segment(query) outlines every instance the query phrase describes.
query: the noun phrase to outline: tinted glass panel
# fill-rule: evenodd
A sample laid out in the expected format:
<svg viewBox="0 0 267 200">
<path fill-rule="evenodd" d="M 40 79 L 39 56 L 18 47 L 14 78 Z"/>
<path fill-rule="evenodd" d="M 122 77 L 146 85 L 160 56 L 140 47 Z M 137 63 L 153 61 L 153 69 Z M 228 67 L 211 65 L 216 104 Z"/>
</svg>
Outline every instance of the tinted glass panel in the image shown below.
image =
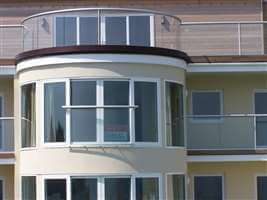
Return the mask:
<svg viewBox="0 0 267 200">
<path fill-rule="evenodd" d="M 71 82 L 71 104 L 74 105 L 96 105 L 96 81 L 86 81 L 84 80 L 80 81 L 74 80 L 72 81 Z"/>
<path fill-rule="evenodd" d="M 157 109 L 157 85 L 156 83 L 146 82 L 135 82 L 135 103 L 138 107 L 135 111 L 135 140 L 138 142 L 157 142 L 158 140 L 158 129 L 157 114 L 158 116 Z"/>
<path fill-rule="evenodd" d="M 159 200 L 159 187 L 158 178 L 136 178 L 136 199 L 141 200 Z"/>
<path fill-rule="evenodd" d="M 23 176 L 22 179 L 22 200 L 36 200 L 36 178 L 33 176 Z"/>
<path fill-rule="evenodd" d="M 130 188 L 131 182 L 130 178 L 105 178 L 105 200 L 129 200 L 131 199 L 130 194 L 131 196 Z"/>
<path fill-rule="evenodd" d="M 130 43 L 131 45 L 142 46 L 150 46 L 150 16 L 130 16 L 129 19 L 129 29 Z M 143 31 L 140 31 L 141 30 Z"/>
<path fill-rule="evenodd" d="M 36 125 L 35 116 L 35 84 L 29 84 L 21 87 L 21 124 L 22 144 L 22 148 L 27 147 L 34 147 L 35 145 L 35 123 Z M 1 103 L 2 98 L 0 98 L 0 106 L 1 108 Z"/>
<path fill-rule="evenodd" d="M 172 179 L 173 187 L 172 189 L 173 193 L 173 199 L 176 200 L 185 200 L 185 179 L 184 175 L 172 175 Z"/>
<path fill-rule="evenodd" d="M 208 199 L 217 200 L 222 200 L 222 193 L 223 195 L 222 186 L 222 177 L 218 176 L 200 176 L 194 178 L 194 199 L 197 200 L 204 200 Z"/>
<path fill-rule="evenodd" d="M 71 114 L 71 141 L 74 142 L 95 142 L 96 140 L 96 109 L 72 109 Z"/>
<path fill-rule="evenodd" d="M 45 132 L 45 142 L 64 142 L 65 140 L 65 110 L 61 107 L 66 104 L 65 103 L 65 83 L 47 83 L 44 88 L 45 90 L 45 128 L 44 126 Z"/>
<path fill-rule="evenodd" d="M 98 19 L 95 17 L 80 17 L 80 44 L 82 45 L 89 44 L 97 44 L 98 38 Z"/>
<path fill-rule="evenodd" d="M 66 180 L 58 179 L 55 179 L 51 180 L 45 180 L 45 200 L 66 200 Z"/>
<path fill-rule="evenodd" d="M 106 28 L 106 44 L 115 45 L 125 45 L 126 43 L 126 17 L 107 17 L 105 18 Z"/>
<path fill-rule="evenodd" d="M 267 146 L 267 117 L 263 116 L 258 116 L 260 117 L 256 117 L 256 140 L 257 146 Z M 267 93 L 262 92 L 261 94 L 260 92 L 258 93 L 259 92 L 255 93 L 255 114 L 267 114 L 267 108 L 266 104 L 267 100 Z"/>
<path fill-rule="evenodd" d="M 56 46 L 63 46 L 76 45 L 77 43 L 77 28 L 76 17 L 57 17 L 56 20 Z"/>
<path fill-rule="evenodd" d="M 97 200 L 97 179 L 76 179 L 76 178 L 71 180 L 71 200 Z"/>
<path fill-rule="evenodd" d="M 129 82 L 127 81 L 104 81 L 104 104 L 107 105 L 129 105 Z"/>
<path fill-rule="evenodd" d="M 167 134 L 167 139 L 168 145 L 173 146 L 184 146 L 184 128 L 183 107 L 183 86 L 179 84 L 175 83 L 166 82 L 166 86 L 165 90 L 166 96 L 166 123 L 167 130 L 166 128 Z"/>
<path fill-rule="evenodd" d="M 193 115 L 220 115 L 221 113 L 221 106 L 220 93 L 218 92 L 194 92 L 192 93 L 193 107 Z"/>
<path fill-rule="evenodd" d="M 129 109 L 127 108 L 108 108 L 104 110 L 104 141 L 107 142 L 127 142 L 130 140 L 129 133 Z"/>
</svg>

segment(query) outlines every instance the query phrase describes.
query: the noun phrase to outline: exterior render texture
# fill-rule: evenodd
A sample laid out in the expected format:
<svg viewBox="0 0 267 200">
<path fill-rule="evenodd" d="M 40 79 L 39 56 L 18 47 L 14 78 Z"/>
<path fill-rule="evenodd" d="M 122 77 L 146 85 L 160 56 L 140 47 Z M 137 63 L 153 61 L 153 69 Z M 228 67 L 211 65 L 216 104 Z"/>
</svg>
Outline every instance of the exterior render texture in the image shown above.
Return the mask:
<svg viewBox="0 0 267 200">
<path fill-rule="evenodd" d="M 267 194 L 267 2 L 263 0 L 86 0 L 56 0 L 18 0 L 10 1 L 2 0 L 0 4 L 0 200 L 221 200 L 267 200 Z"/>
</svg>

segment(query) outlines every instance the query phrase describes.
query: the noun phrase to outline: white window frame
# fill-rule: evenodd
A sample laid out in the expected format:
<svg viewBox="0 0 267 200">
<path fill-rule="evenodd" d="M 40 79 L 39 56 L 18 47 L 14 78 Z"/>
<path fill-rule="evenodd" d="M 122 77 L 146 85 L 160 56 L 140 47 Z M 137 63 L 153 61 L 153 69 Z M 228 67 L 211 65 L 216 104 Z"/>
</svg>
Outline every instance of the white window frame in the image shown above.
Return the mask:
<svg viewBox="0 0 267 200">
<path fill-rule="evenodd" d="M 22 87 L 29 84 L 35 84 L 35 111 L 37 110 L 37 106 L 38 98 L 37 100 L 38 83 L 35 81 L 28 81 L 30 82 L 26 82 L 19 85 L 19 114 L 20 118 L 19 123 L 19 128 L 20 132 L 19 137 L 20 138 L 19 141 L 20 141 L 19 146 L 20 151 L 27 150 L 32 150 L 37 149 L 38 142 L 37 137 L 37 127 L 36 125 L 35 128 L 35 147 L 24 147 L 23 149 L 22 144 L 22 137 L 20 136 L 22 136 L 21 132 L 22 134 L 21 125 L 21 112 L 22 104 L 21 106 L 22 94 Z M 37 117 L 36 120 L 37 122 Z M 37 125 L 37 123 L 35 124 Z"/>
<path fill-rule="evenodd" d="M 160 79 L 148 78 L 110 78 L 105 77 L 99 78 L 75 77 L 76 78 L 53 79 L 49 80 L 41 81 L 41 90 L 40 92 L 42 109 L 41 110 L 41 127 L 42 131 L 41 142 L 41 146 L 50 147 L 106 147 L 104 146 L 110 147 L 114 146 L 115 147 L 119 146 L 122 147 L 129 147 L 133 146 L 140 147 L 157 147 L 162 146 L 161 115 L 161 92 Z M 97 103 L 103 106 L 104 96 L 104 90 L 103 85 L 104 81 L 129 81 L 129 105 L 126 105 L 125 108 L 129 108 L 129 130 L 130 138 L 129 142 L 104 142 L 104 130 L 96 133 L 97 137 L 97 142 L 71 142 L 71 107 L 70 103 L 71 97 L 71 91 L 70 84 L 71 80 L 81 80 L 96 81 L 97 86 L 96 91 Z M 157 126 L 158 132 L 157 131 L 158 142 L 135 142 L 135 120 L 134 110 L 136 106 L 134 102 L 134 82 L 147 82 L 156 83 L 157 91 Z M 49 83 L 65 83 L 65 101 L 66 105 L 63 105 L 63 108 L 66 108 L 66 138 L 65 142 L 45 142 L 44 115 L 45 111 L 44 109 L 45 105 L 44 98 L 45 100 L 44 91 L 44 86 Z M 98 91 L 101 91 L 101 95 L 99 99 Z M 104 123 L 102 124 L 100 129 L 104 129 Z M 102 112 L 102 116 L 104 120 L 104 112 Z M 98 82 L 103 83 L 98 86 Z M 96 109 L 97 107 L 100 105 L 96 105 Z"/>
<path fill-rule="evenodd" d="M 188 178 L 186 174 L 181 172 L 182 173 L 176 172 L 172 172 L 170 173 L 166 173 L 165 176 L 165 187 L 166 195 L 166 199 L 168 199 L 168 183 L 167 185 L 168 181 L 168 176 L 176 175 L 180 175 L 184 176 L 184 180 L 185 196 L 185 200 L 187 199 L 187 187 L 188 189 L 187 182 L 187 178 Z"/>
<path fill-rule="evenodd" d="M 155 29 L 154 24 L 155 18 L 153 14 L 145 14 L 147 13 L 141 14 L 143 13 L 123 14 L 116 13 L 112 14 L 108 14 L 101 16 L 100 25 L 99 30 L 101 31 L 98 34 L 98 38 L 100 33 L 100 37 L 101 36 L 99 43 L 100 44 L 106 44 L 106 35 L 105 26 L 106 28 L 105 19 L 107 17 L 126 17 L 126 44 L 124 45 L 132 45 L 130 44 L 129 27 L 129 17 L 132 16 L 149 16 L 150 18 L 150 47 L 154 47 L 155 45 Z M 83 16 L 77 15 L 60 15 L 54 16 L 54 28 L 53 35 L 54 33 L 53 42 L 53 46 L 56 47 L 56 33 L 57 35 L 56 28 L 56 18 L 67 17 L 71 17 L 76 18 L 76 45 L 80 45 L 80 18 L 82 17 L 98 17 L 97 15 L 95 16 L 93 14 L 91 15 L 87 15 Z"/>
<path fill-rule="evenodd" d="M 159 186 L 158 190 L 159 194 L 159 200 L 163 199 L 162 175 L 159 173 L 138 173 L 136 174 L 103 174 L 95 175 L 97 174 L 70 175 L 72 174 L 64 175 L 42 175 L 41 178 L 41 192 L 42 200 L 45 200 L 45 180 L 49 180 L 58 179 L 66 180 L 66 198 L 67 200 L 71 200 L 71 180 L 76 178 L 85 179 L 97 179 L 97 191 L 98 199 L 105 199 L 105 178 L 129 178 L 130 180 L 131 186 L 130 184 L 131 192 L 131 200 L 137 200 L 136 197 L 136 181 L 135 183 L 136 178 L 157 178 L 158 180 Z"/>
<path fill-rule="evenodd" d="M 225 184 L 224 178 L 224 174 L 193 174 L 192 177 L 192 186 L 193 190 L 192 195 L 192 199 L 195 200 L 195 186 L 194 188 L 195 182 L 195 177 L 221 177 L 222 179 L 222 200 L 224 200 L 225 194 L 224 195 L 225 191 L 224 189 L 225 189 L 224 183 Z"/>
<path fill-rule="evenodd" d="M 184 83 L 183 83 L 179 81 L 171 80 L 166 80 L 165 78 L 164 83 L 163 95 L 164 97 L 164 118 L 165 118 L 164 122 L 164 126 L 165 138 L 164 136 L 165 142 L 165 146 L 166 148 L 175 149 L 186 149 L 187 143 L 187 138 L 186 129 L 187 131 L 186 125 L 187 125 L 185 116 L 186 110 L 186 104 L 185 91 L 185 87 Z M 166 83 L 169 83 L 167 82 L 171 83 L 175 83 L 183 86 L 183 108 L 184 126 L 184 146 L 174 146 L 168 145 L 167 138 L 167 112 L 166 105 L 167 107 L 166 94 Z"/>
<path fill-rule="evenodd" d="M 196 123 L 216 123 L 223 122 L 224 118 L 222 115 L 223 115 L 224 112 L 223 111 L 224 108 L 223 103 L 224 96 L 223 95 L 223 90 L 197 90 L 193 89 L 195 90 L 191 90 L 190 97 L 190 111 L 191 115 L 195 118 L 191 118 L 190 121 Z M 200 116 L 206 116 L 204 115 L 200 115 L 199 114 L 200 118 L 197 118 L 198 115 L 195 115 L 193 112 L 193 93 L 219 93 L 220 99 L 220 111 L 219 115 L 221 117 L 216 118 L 212 119 L 211 120 L 212 116 L 213 115 L 210 115 L 211 117 L 207 117 L 207 118 Z M 217 117 L 218 115 L 215 115 L 215 117 Z M 208 114 L 207 116 L 209 116 Z"/>
</svg>

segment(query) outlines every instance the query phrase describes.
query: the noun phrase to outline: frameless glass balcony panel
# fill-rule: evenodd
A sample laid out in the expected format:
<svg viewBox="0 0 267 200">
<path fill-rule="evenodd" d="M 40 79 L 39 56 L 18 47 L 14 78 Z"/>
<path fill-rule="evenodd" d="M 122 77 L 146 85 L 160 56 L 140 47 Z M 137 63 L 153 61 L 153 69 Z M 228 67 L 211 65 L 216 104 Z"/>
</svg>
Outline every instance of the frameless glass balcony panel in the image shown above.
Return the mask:
<svg viewBox="0 0 267 200">
<path fill-rule="evenodd" d="M 66 197 L 66 180 L 62 179 L 51 179 L 49 180 L 45 180 L 45 200 L 67 200 Z"/>
<path fill-rule="evenodd" d="M 90 45 L 97 44 L 98 42 L 98 18 L 96 17 L 81 17 L 79 18 L 80 24 L 80 44 L 83 45 Z"/>
<path fill-rule="evenodd" d="M 159 200 L 159 183 L 158 178 L 136 178 L 136 199 L 141 200 Z"/>
<path fill-rule="evenodd" d="M 111 45 L 126 45 L 127 41 L 126 36 L 126 17 L 105 17 L 105 34 L 106 44 Z"/>
<path fill-rule="evenodd" d="M 65 83 L 48 83 L 44 85 L 45 101 L 45 111 L 44 115 L 45 119 L 45 124 L 44 128 L 45 134 L 45 139 L 44 137 L 45 142 L 65 142 L 65 138 L 66 122 L 65 112 L 64 108 L 61 107 L 65 105 Z"/>
<path fill-rule="evenodd" d="M 138 107 L 135 111 L 135 141 L 138 142 L 157 142 L 158 140 L 158 122 L 157 118 L 158 114 L 157 107 L 157 85 L 156 83 L 148 82 L 135 82 L 134 90 L 135 98 L 135 103 Z"/>
<path fill-rule="evenodd" d="M 129 142 L 130 140 L 129 127 L 129 109 L 127 108 L 108 108 L 104 110 L 104 141 L 107 142 Z"/>
<path fill-rule="evenodd" d="M 96 142 L 96 109 L 72 109 L 71 114 L 71 141 L 74 142 Z"/>
<path fill-rule="evenodd" d="M 72 80 L 71 83 L 71 105 L 96 105 L 96 81 L 77 80 Z"/>
<path fill-rule="evenodd" d="M 139 46 L 150 46 L 151 44 L 150 31 L 150 16 L 129 16 L 129 31 L 130 45 Z"/>
<path fill-rule="evenodd" d="M 34 83 L 32 84 L 28 84 L 21 87 L 21 132 L 22 144 L 22 148 L 27 147 L 34 147 L 35 145 L 35 126 L 36 123 L 35 118 L 35 85 Z M 0 126 L 2 126 L 2 121 L 0 121 Z M 0 97 L 0 104 L 2 103 L 1 100 L 2 100 Z"/>
<path fill-rule="evenodd" d="M 105 200 L 130 200 L 131 198 L 131 179 L 129 178 L 105 178 Z"/>
<path fill-rule="evenodd" d="M 67 46 L 76 45 L 77 43 L 77 21 L 76 17 L 56 17 L 56 46 Z"/>
<path fill-rule="evenodd" d="M 183 108 L 183 86 L 179 84 L 170 82 L 166 82 L 165 88 L 166 100 L 166 124 L 167 144 L 170 146 L 184 146 L 184 129 Z"/>
<path fill-rule="evenodd" d="M 129 82 L 127 81 L 104 81 L 104 105 L 129 105 Z"/>
<path fill-rule="evenodd" d="M 197 200 L 211 199 L 218 200 L 222 200 L 223 198 L 222 184 L 223 184 L 221 176 L 196 176 L 198 177 L 194 177 L 194 199 Z"/>
<path fill-rule="evenodd" d="M 98 193 L 97 186 L 97 179 L 89 178 L 91 179 L 81 178 L 73 178 L 71 181 L 71 200 L 97 200 L 97 191 Z"/>
<path fill-rule="evenodd" d="M 23 176 L 22 179 L 22 198 L 20 199 L 25 200 L 36 200 L 36 177 L 34 176 Z"/>
</svg>

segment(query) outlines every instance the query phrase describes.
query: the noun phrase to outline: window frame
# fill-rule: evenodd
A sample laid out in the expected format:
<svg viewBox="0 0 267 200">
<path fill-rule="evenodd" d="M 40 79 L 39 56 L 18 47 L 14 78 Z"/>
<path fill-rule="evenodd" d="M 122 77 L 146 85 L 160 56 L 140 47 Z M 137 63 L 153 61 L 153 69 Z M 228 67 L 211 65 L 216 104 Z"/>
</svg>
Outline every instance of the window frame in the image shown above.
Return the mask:
<svg viewBox="0 0 267 200">
<path fill-rule="evenodd" d="M 224 111 L 224 104 L 223 100 L 224 100 L 223 90 L 217 89 L 212 90 L 206 89 L 208 90 L 196 89 L 192 89 L 190 93 L 190 111 L 192 117 L 194 117 L 190 119 L 191 122 L 198 123 L 216 123 L 223 122 L 224 119 L 222 115 L 223 115 Z M 195 115 L 193 112 L 193 104 L 194 102 L 193 97 L 193 93 L 208 93 L 206 92 L 215 93 L 219 93 L 220 101 L 220 111 L 219 115 L 213 115 L 217 118 L 212 119 L 212 114 L 211 117 L 206 117 L 208 118 L 202 117 L 201 119 L 201 116 L 206 116 L 204 115 Z M 197 116 L 200 116 L 200 118 L 197 118 Z M 208 116 L 210 116 L 209 115 L 205 115 Z"/>
<path fill-rule="evenodd" d="M 30 84 L 35 84 L 35 112 L 37 109 L 37 101 L 38 103 L 37 94 L 38 82 L 36 81 L 30 81 L 28 82 L 24 82 L 20 84 L 19 85 L 19 114 L 20 118 L 19 123 L 19 128 L 20 132 L 19 137 L 19 148 L 21 151 L 24 150 L 32 150 L 37 149 L 38 142 L 37 135 L 37 127 L 36 125 L 35 128 L 35 143 L 36 143 L 35 147 L 24 147 L 23 149 L 22 144 L 22 137 L 21 137 L 22 135 L 21 124 L 22 126 L 21 121 L 21 115 L 22 115 L 21 111 L 22 105 L 21 106 L 22 94 L 22 86 L 24 86 Z M 35 124 L 37 125 L 37 123 Z M 37 121 L 37 118 L 36 119 Z"/>
<path fill-rule="evenodd" d="M 158 147 L 162 146 L 162 133 L 161 129 L 162 125 L 161 118 L 161 90 L 160 79 L 152 78 L 138 78 L 116 77 L 78 77 L 74 77 L 72 78 L 54 79 L 41 81 L 41 93 L 40 91 L 41 100 L 40 102 L 42 106 L 41 111 L 41 146 L 46 147 L 109 147 L 130 147 L 134 146 L 137 147 Z M 102 99 L 104 105 L 104 81 L 129 81 L 129 105 L 124 108 L 129 108 L 129 132 L 130 138 L 129 142 L 104 142 L 104 131 L 100 137 L 103 138 L 94 142 L 71 142 L 71 108 L 67 108 L 73 106 L 69 103 L 71 103 L 71 80 L 78 80 L 98 81 L 102 82 L 102 89 L 96 82 L 96 87 L 100 87 L 99 91 L 101 91 Z M 157 92 L 157 132 L 158 142 L 135 142 L 135 113 L 134 90 L 134 82 L 150 82 L 156 84 Z M 65 105 L 61 107 L 65 108 L 66 114 L 66 138 L 65 142 L 45 142 L 45 124 L 44 120 L 45 108 L 45 99 L 44 92 L 45 84 L 50 83 L 58 83 L 60 82 L 65 83 Z M 96 89 L 96 104 L 99 100 L 98 94 L 98 89 Z M 97 140 L 99 137 L 98 132 L 96 132 Z M 104 129 L 104 124 L 102 124 L 102 129 Z M 103 120 L 104 118 L 104 111 L 103 113 Z"/>
<path fill-rule="evenodd" d="M 105 178 L 130 178 L 131 199 L 129 200 L 136 200 L 136 182 L 136 178 L 157 178 L 159 183 L 158 188 L 159 196 L 159 200 L 163 199 L 163 189 L 162 178 L 162 174 L 158 173 L 138 173 L 136 174 L 127 173 L 123 174 L 98 174 L 100 175 L 92 174 L 88 174 L 76 175 L 72 174 L 64 175 L 41 175 L 41 192 L 42 200 L 45 200 L 45 181 L 48 180 L 59 179 L 66 180 L 66 198 L 67 200 L 71 199 L 71 180 L 76 178 L 85 179 L 97 179 L 97 191 L 98 199 L 104 199 L 105 195 Z"/>
<path fill-rule="evenodd" d="M 220 173 L 218 174 L 193 174 L 192 177 L 192 188 L 193 188 L 192 192 L 193 190 L 192 194 L 192 196 L 193 194 L 192 199 L 195 200 L 195 177 L 221 177 L 222 179 L 221 178 L 222 182 L 222 200 L 225 200 L 225 185 L 224 187 L 225 182 L 224 178 L 224 174 Z"/>
<path fill-rule="evenodd" d="M 165 146 L 166 148 L 175 149 L 181 149 L 183 150 L 187 148 L 187 125 L 185 116 L 186 110 L 186 95 L 185 88 L 186 90 L 184 83 L 181 82 L 181 81 L 165 79 L 164 82 L 163 96 L 164 98 L 164 119 L 165 117 L 164 124 L 164 132 Z M 166 84 L 167 82 L 179 84 L 183 86 L 183 106 L 184 124 L 184 146 L 174 146 L 168 145 L 167 140 L 167 111 L 166 107 L 167 103 L 166 98 Z"/>
<path fill-rule="evenodd" d="M 167 185 L 168 181 L 168 176 L 177 175 L 183 175 L 185 180 L 184 184 L 185 190 L 185 200 L 187 200 L 187 198 L 188 194 L 187 196 L 188 183 L 187 185 L 188 176 L 187 174 L 180 172 L 181 173 L 177 172 L 168 172 L 170 173 L 166 173 L 165 176 L 165 187 L 166 193 L 165 191 L 166 195 L 166 199 L 168 199 L 168 183 Z"/>
<path fill-rule="evenodd" d="M 105 20 L 106 17 L 126 17 L 126 44 L 124 45 L 131 45 L 130 42 L 129 23 L 129 17 L 132 16 L 149 16 L 150 18 L 150 43 L 149 47 L 154 47 L 155 45 L 155 26 L 154 28 L 155 17 L 153 14 L 143 13 L 137 13 L 125 14 L 116 13 L 112 14 L 108 14 L 101 16 L 100 17 L 100 27 L 98 27 L 98 31 L 101 33 L 98 32 L 98 39 L 97 44 L 100 44 L 105 45 L 106 43 L 106 33 L 105 29 L 106 25 Z M 53 34 L 54 34 L 52 43 L 54 47 L 57 47 L 56 42 L 56 33 L 57 35 L 56 26 L 56 19 L 62 17 L 72 17 L 76 18 L 76 45 L 81 45 L 80 42 L 80 18 L 83 17 L 94 17 L 98 18 L 98 16 L 93 14 L 81 15 L 67 14 L 69 15 L 57 15 L 53 17 L 53 30 L 54 28 Z"/>
</svg>

